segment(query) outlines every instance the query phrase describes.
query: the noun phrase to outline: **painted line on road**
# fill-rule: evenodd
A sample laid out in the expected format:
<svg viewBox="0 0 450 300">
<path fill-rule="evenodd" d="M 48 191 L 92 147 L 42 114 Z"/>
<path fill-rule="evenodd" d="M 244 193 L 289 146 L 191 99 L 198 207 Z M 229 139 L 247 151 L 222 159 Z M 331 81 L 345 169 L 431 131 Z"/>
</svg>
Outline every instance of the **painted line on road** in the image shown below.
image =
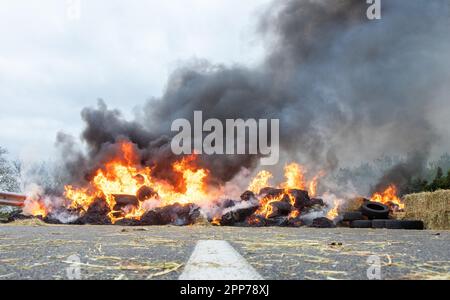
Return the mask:
<svg viewBox="0 0 450 300">
<path fill-rule="evenodd" d="M 262 276 L 226 241 L 212 240 L 206 241 L 199 241 L 196 246 L 183 272 L 179 278 L 179 280 L 264 280 Z"/>
</svg>

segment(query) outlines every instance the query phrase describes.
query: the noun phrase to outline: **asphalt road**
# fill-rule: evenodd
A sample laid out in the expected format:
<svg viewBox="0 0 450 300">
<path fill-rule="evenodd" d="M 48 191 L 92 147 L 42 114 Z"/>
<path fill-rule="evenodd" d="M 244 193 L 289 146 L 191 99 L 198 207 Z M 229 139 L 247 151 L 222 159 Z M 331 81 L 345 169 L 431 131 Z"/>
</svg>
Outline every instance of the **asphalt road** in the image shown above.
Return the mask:
<svg viewBox="0 0 450 300">
<path fill-rule="evenodd" d="M 380 258 L 382 279 L 450 279 L 450 233 L 446 231 L 397 231 L 354 229 L 240 228 L 203 226 L 183 227 L 148 227 L 129 228 L 110 226 L 28 226 L 0 225 L 0 280 L 17 279 L 68 279 L 68 275 L 73 276 L 74 255 L 79 258 L 80 275 L 82 279 L 177 279 L 182 272 L 198 240 L 224 240 L 229 242 L 247 261 L 261 275 L 266 279 L 367 279 L 368 258 L 375 255 Z"/>
</svg>

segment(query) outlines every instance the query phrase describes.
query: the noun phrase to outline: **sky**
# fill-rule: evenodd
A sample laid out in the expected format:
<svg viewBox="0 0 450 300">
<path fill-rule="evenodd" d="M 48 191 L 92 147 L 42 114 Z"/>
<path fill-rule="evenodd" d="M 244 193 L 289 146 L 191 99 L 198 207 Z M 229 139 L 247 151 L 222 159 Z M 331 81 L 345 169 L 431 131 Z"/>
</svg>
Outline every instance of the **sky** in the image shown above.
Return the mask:
<svg viewBox="0 0 450 300">
<path fill-rule="evenodd" d="M 0 146 L 8 148 L 11 156 L 27 161 L 45 160 L 52 157 L 57 132 L 62 131 L 79 137 L 83 127 L 80 116 L 81 108 L 88 106 L 95 106 L 99 98 L 104 99 L 109 106 L 120 109 L 128 118 L 132 118 L 132 111 L 151 97 L 160 96 L 164 90 L 167 77 L 179 65 L 191 59 L 206 59 L 214 63 L 251 65 L 258 63 L 263 54 L 263 47 L 256 34 L 256 22 L 258 15 L 264 11 L 270 0 L 130 0 L 126 1 L 114 0 L 2 0 L 0 6 Z"/>
</svg>

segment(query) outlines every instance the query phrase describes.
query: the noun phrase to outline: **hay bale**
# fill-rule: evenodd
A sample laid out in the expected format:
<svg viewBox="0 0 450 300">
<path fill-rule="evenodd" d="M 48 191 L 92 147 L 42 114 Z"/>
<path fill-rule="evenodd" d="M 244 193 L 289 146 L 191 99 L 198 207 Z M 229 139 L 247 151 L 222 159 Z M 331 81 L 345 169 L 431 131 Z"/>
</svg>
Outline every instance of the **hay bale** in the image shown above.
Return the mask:
<svg viewBox="0 0 450 300">
<path fill-rule="evenodd" d="M 392 212 L 392 214 L 391 215 L 393 219 L 398 220 L 404 220 L 408 219 L 406 217 L 406 213 L 404 212 Z"/>
<path fill-rule="evenodd" d="M 426 228 L 432 230 L 450 230 L 450 190 L 443 190 L 432 193 L 422 193 L 407 195 L 404 197 L 405 205 L 405 219 L 413 219 L 422 220 L 425 224 Z"/>
</svg>

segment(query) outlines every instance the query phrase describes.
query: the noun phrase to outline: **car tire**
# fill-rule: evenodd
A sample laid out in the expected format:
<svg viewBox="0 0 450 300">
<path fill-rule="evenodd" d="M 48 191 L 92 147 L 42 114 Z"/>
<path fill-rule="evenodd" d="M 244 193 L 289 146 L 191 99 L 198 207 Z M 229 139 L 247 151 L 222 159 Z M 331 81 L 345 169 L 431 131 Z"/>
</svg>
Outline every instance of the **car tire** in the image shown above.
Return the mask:
<svg viewBox="0 0 450 300">
<path fill-rule="evenodd" d="M 356 221 L 352 221 L 350 225 L 351 228 L 372 228 L 372 221 L 368 220 L 354 220 Z"/>
<path fill-rule="evenodd" d="M 343 221 L 346 222 L 350 222 L 358 220 L 364 220 L 364 217 L 362 213 L 360 212 L 346 212 L 343 217 Z"/>
<path fill-rule="evenodd" d="M 372 220 L 372 228 L 379 229 L 385 229 L 386 227 L 386 220 L 382 220 L 376 219 L 377 220 Z"/>
<path fill-rule="evenodd" d="M 423 222 L 422 221 L 414 220 L 390 220 L 386 221 L 386 228 L 388 229 L 409 230 L 424 230 L 425 227 Z"/>
<path fill-rule="evenodd" d="M 362 214 L 372 220 L 375 219 L 388 219 L 389 217 L 389 207 L 383 204 L 376 202 L 367 202 L 362 205 L 361 210 Z"/>
</svg>

